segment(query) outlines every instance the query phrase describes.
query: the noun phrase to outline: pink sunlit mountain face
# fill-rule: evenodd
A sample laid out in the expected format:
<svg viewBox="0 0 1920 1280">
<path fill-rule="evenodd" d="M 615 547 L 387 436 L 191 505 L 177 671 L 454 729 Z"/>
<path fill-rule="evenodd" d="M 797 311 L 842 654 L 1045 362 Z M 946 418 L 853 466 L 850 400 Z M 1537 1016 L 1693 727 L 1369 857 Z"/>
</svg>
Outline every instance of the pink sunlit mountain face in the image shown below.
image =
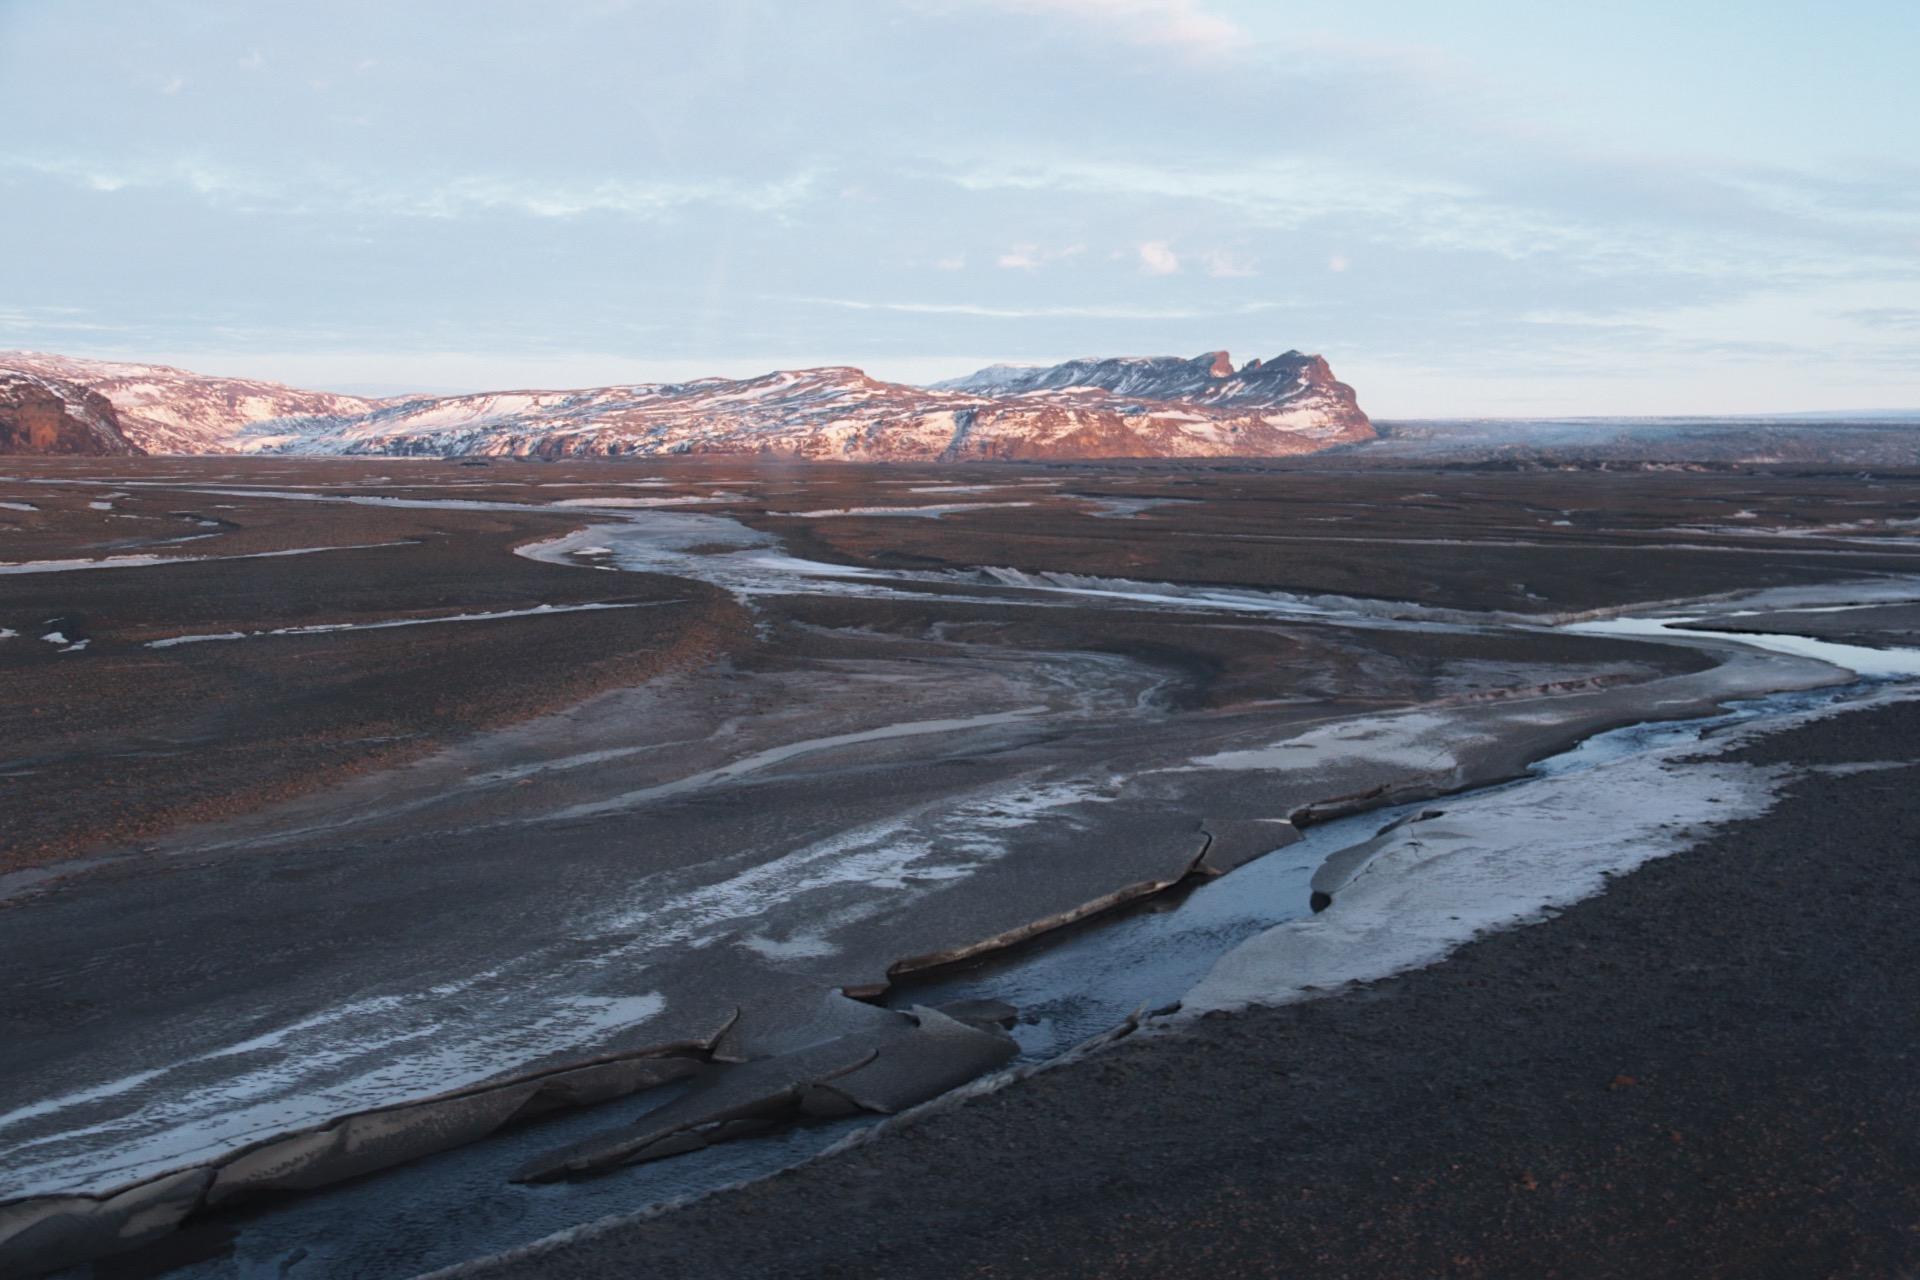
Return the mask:
<svg viewBox="0 0 1920 1280">
<path fill-rule="evenodd" d="M 1197 356 L 1087 359 L 1031 369 L 997 366 L 930 388 L 883 382 L 849 366 L 782 371 L 746 379 L 373 399 L 290 388 L 276 383 L 204 376 L 168 367 L 25 353 L 0 354 L 0 369 L 66 380 L 108 399 L 133 446 L 155 454 L 264 453 L 338 455 L 593 457 L 692 454 L 776 454 L 820 460 L 923 460 L 1296 455 L 1375 437 L 1351 387 L 1337 380 L 1324 358 L 1293 352 L 1235 367 L 1224 351 Z"/>
</svg>

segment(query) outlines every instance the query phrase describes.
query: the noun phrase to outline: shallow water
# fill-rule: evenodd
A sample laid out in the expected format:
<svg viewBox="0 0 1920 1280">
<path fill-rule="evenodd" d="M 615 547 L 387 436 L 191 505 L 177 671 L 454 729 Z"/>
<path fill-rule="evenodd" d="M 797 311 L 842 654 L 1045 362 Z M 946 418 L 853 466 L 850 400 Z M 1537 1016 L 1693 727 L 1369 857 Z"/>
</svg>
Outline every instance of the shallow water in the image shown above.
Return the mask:
<svg viewBox="0 0 1920 1280">
<path fill-rule="evenodd" d="M 1784 654 L 1815 659 L 1845 669 L 1865 679 L 1890 679 L 1920 677 L 1920 649 L 1878 649 L 1803 636 L 1768 633 L 1715 631 L 1689 625 L 1714 618 L 1755 616 L 1752 610 L 1733 613 L 1679 617 L 1626 617 L 1570 625 L 1563 630 L 1578 634 L 1654 639 L 1729 642 Z M 1877 606 L 1831 606 L 1822 612 L 1842 612 L 1851 607 L 1873 607 Z"/>
<path fill-rule="evenodd" d="M 522 1161 L 576 1138 L 630 1121 L 677 1096 L 680 1086 L 668 1086 L 626 1100 L 560 1116 L 367 1179 L 214 1221 L 205 1232 L 235 1232 L 233 1251 L 168 1273 L 198 1280 L 253 1280 L 271 1276 L 388 1277 L 412 1274 L 520 1245 L 609 1214 L 625 1214 L 773 1173 L 808 1159 L 872 1120 L 851 1119 L 727 1145 L 578 1182 L 523 1186 L 506 1181 Z M 1004 1000 L 1022 1009 L 1013 1031 L 1021 1047 L 1019 1063 L 1044 1062 L 1132 1015 L 1173 1005 L 1229 950 L 1266 929 L 1310 914 L 1309 883 L 1327 857 L 1372 838 L 1382 827 L 1419 811 L 1447 807 L 1445 799 L 1403 804 L 1314 825 L 1298 841 L 1221 877 L 1060 930 L 1003 952 L 899 982 L 882 1001 L 893 1008 L 978 997 Z M 1531 766 L 1530 775 L 1562 777 L 1702 738 L 1725 728 L 1837 704 L 1875 687 L 1866 683 L 1744 700 L 1717 714 L 1686 721 L 1637 724 L 1602 733 Z M 1528 786 L 1522 779 L 1464 794 L 1457 799 Z"/>
<path fill-rule="evenodd" d="M 1014 1032 L 1022 1047 L 1021 1061 L 1044 1061 L 1121 1022 L 1132 1012 L 1173 1006 L 1231 947 L 1268 928 L 1310 914 L 1310 880 L 1328 857 L 1372 838 L 1386 826 L 1421 811 L 1447 808 L 1444 797 L 1378 809 L 1308 827 L 1300 840 L 1191 891 L 1115 912 L 1014 949 L 924 977 L 904 979 L 884 1000 L 896 1008 L 974 998 L 1002 999 L 1023 1011 Z M 1729 727 L 1843 702 L 1873 686 L 1863 684 L 1834 689 L 1784 693 L 1735 703 L 1719 714 L 1686 721 L 1641 723 L 1598 734 L 1530 766 L 1529 777 L 1565 777 L 1633 756 L 1696 740 Z M 1527 786 L 1527 778 L 1461 793 L 1460 799 Z"/>
</svg>

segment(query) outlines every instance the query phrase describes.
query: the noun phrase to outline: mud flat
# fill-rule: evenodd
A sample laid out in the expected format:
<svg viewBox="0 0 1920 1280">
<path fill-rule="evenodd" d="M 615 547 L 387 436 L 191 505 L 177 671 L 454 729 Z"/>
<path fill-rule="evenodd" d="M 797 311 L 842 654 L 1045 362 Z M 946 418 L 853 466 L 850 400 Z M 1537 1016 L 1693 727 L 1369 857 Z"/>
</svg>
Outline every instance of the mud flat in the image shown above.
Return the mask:
<svg viewBox="0 0 1920 1280">
<path fill-rule="evenodd" d="M 1920 951 L 1910 919 L 1920 888 L 1911 835 L 1920 825 L 1920 703 L 1902 701 L 1804 723 L 1712 755 L 1715 768 L 1771 777 L 1777 791 L 1765 814 L 1722 823 L 1534 926 L 1481 937 L 1439 964 L 1284 1005 L 1208 1014 L 938 1112 L 822 1161 L 646 1219 L 616 1220 L 507 1257 L 446 1272 L 463 1277 L 722 1276 L 1183 1276 L 1329 1274 L 1355 1276 L 1896 1275 L 1920 1263 L 1920 1174 L 1913 1047 L 1920 1032 Z"/>
<path fill-rule="evenodd" d="M 680 1087 L 726 1097 L 735 1071 L 788 1079 L 762 1102 L 832 1109 L 835 1073 L 868 1069 L 859 1046 L 902 1027 L 904 979 L 1104 919 L 1116 907 L 1252 865 L 1318 824 L 1497 783 L 1601 730 L 1708 715 L 1732 700 L 1847 686 L 1847 670 L 1760 637 L 1707 632 L 1707 615 L 1912 599 L 1920 548 L 1672 533 L 1703 512 L 1842 502 L 1821 480 L 1734 477 L 1728 491 L 1554 481 L 1504 493 L 1484 477 L 1131 474 L 1090 487 L 1036 467 L 942 472 L 526 465 L 480 476 L 450 467 L 220 462 L 25 476 L 1 495 L 85 523 L 101 490 L 248 512 L 255 549 L 177 563 L 12 574 L 7 627 L 50 627 L 52 616 L 110 619 L 86 635 L 0 639 L 0 658 L 33 664 L 51 709 L 85 707 L 98 678 L 184 669 L 162 719 L 249 670 L 281 670 L 289 696 L 256 719 L 283 734 L 306 702 L 358 727 L 395 719 L 419 735 L 401 765 L 366 757 L 282 800 L 239 787 L 216 822 L 149 807 L 138 846 L 101 836 L 9 883 L 0 1059 L 0 1215 L 35 1266 L 160 1239 L 185 1223 L 208 1277 L 304 1261 L 330 1275 L 393 1275 L 512 1245 L 616 1208 L 623 1177 L 518 1188 L 515 1170 L 595 1171 L 685 1138 L 663 1129 L 639 1143 L 594 1131 L 664 1123 Z M 341 540 L 383 532 L 435 573 L 295 577 L 273 608 L 242 615 L 257 551 L 307 545 L 320 529 Z M 701 1149 L 642 1203 L 770 1167 L 702 1129 L 765 1118 L 688 1102 Z M 337 1198 L 358 1233 L 258 1198 L 355 1179 Z M 125 734 L 90 718 L 73 731 L 72 759 L 110 770 Z M 1634 622 L 1591 633 L 1627 605 L 1680 601 L 1687 633 Z M 204 726 L 208 749 L 255 755 L 239 708 Z M 449 669 L 352 692 L 371 663 Z M 1602 858 L 1567 876 L 1533 865 L 1534 881 L 1579 889 L 1613 864 Z M 160 750 L 154 780 L 189 780 L 205 761 Z M 1418 893 L 1379 906 L 1381 937 L 1401 932 Z M 1369 556 L 1404 596 L 1353 589 Z M 38 559 L 101 549 L 43 531 Z M 1043 1052 L 1032 1014 L 1011 1031 L 1024 1053 Z M 1352 526 L 1303 552 L 1310 523 Z M 1722 802 L 1694 792 L 1675 829 Z M 1329 922 L 1366 899 L 1342 883 Z M 34 787 L 59 776 L 38 759 L 19 772 Z M 1375 879 L 1411 857 L 1390 840 Z M 1904 488 L 1879 499 L 1890 520 L 1911 501 Z M 576 660 L 583 647 L 647 665 Z M 387 549 L 294 557 L 303 566 Z"/>
</svg>

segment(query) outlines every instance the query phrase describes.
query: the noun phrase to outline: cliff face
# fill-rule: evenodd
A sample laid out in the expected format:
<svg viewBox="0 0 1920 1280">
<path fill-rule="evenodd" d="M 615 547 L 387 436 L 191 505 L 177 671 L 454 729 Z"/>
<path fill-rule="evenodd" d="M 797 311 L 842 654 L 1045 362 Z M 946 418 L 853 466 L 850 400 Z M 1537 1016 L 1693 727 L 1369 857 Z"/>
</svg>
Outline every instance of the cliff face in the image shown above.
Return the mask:
<svg viewBox="0 0 1920 1280">
<path fill-rule="evenodd" d="M 1268 360 L 1252 359 L 1236 370 L 1227 352 L 1217 350 L 1194 357 L 1126 357 L 1076 360 L 1045 367 L 996 366 L 934 388 L 989 397 L 992 406 L 981 409 L 978 452 L 1001 457 L 1204 456 L 1284 456 L 1312 452 L 1339 444 L 1374 438 L 1375 433 L 1352 388 L 1336 380 L 1323 357 L 1292 351 Z"/>
<path fill-rule="evenodd" d="M 133 438 L 152 452 L 247 452 L 451 456 L 651 456 L 694 453 L 771 454 L 813 459 L 900 460 L 1294 455 L 1374 436 L 1371 424 L 1322 358 L 1293 352 L 1236 369 L 1223 351 L 1192 358 L 1160 357 L 1084 360 L 1038 369 L 993 368 L 934 388 L 886 383 L 848 366 L 782 371 L 748 379 L 367 400 L 253 382 L 208 378 L 156 366 L 98 365 L 88 383 L 115 400 Z M 94 363 L 47 356 L 0 356 L 0 364 L 85 370 Z"/>
<path fill-rule="evenodd" d="M 144 453 L 124 436 L 113 405 L 106 397 L 70 382 L 0 370 L 0 454 L 47 454 L 107 456 Z"/>
</svg>

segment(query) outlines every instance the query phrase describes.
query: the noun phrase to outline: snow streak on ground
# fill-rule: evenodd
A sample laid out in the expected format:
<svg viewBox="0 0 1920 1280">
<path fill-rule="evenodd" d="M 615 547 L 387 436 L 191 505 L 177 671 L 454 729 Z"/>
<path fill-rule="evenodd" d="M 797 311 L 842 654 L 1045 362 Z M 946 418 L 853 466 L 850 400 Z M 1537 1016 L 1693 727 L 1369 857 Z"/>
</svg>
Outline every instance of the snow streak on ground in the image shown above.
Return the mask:
<svg viewBox="0 0 1920 1280">
<path fill-rule="evenodd" d="M 136 568 L 200 562 L 298 556 L 333 551 L 361 550 L 414 544 L 396 541 L 370 544 L 302 548 L 221 556 L 161 556 L 143 553 L 90 559 L 69 559 L 0 563 L 0 574 L 17 574 L 59 572 L 79 570 Z"/>
<path fill-rule="evenodd" d="M 779 513 L 785 516 L 812 519 L 855 516 L 910 517 L 937 518 L 950 513 L 996 508 L 1027 507 L 1035 504 L 1025 501 L 971 502 L 916 506 L 862 506 Z"/>
<path fill-rule="evenodd" d="M 269 637 L 312 635 L 347 631 L 374 630 L 453 623 L 490 621 L 592 611 L 619 610 L 652 607 L 681 602 L 674 600 L 556 605 L 545 604 L 524 609 L 359 623 L 314 624 L 258 631 L 197 634 L 172 637 L 146 642 L 148 648 L 166 648 L 185 644 Z"/>
</svg>

